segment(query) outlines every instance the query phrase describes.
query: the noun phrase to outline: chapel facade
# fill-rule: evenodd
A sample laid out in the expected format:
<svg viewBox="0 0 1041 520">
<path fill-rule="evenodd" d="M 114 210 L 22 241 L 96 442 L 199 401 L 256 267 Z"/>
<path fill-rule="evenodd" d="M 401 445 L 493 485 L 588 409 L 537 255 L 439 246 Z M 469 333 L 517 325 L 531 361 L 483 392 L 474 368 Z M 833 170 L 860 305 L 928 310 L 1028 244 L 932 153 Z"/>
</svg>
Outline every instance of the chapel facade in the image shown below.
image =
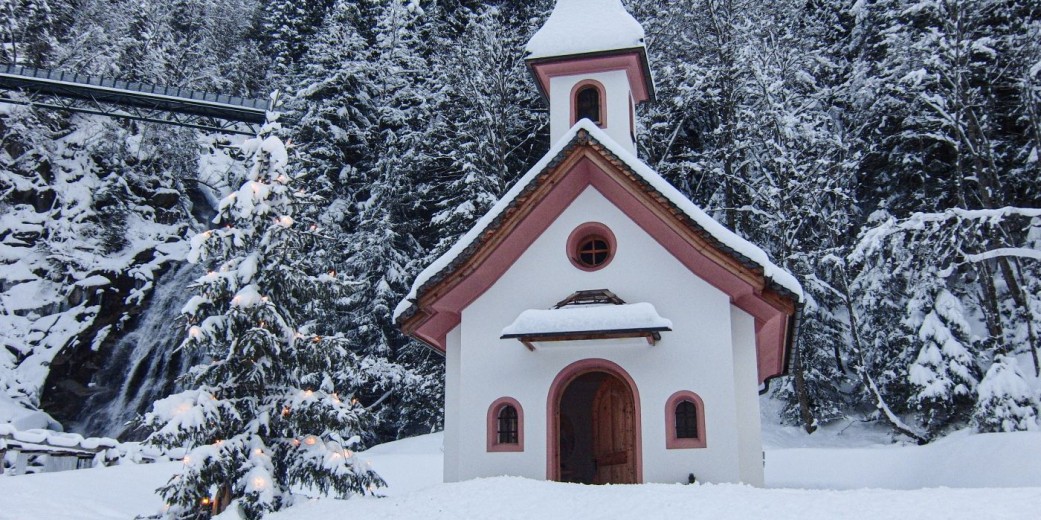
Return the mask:
<svg viewBox="0 0 1041 520">
<path fill-rule="evenodd" d="M 444 255 L 420 274 L 407 298 L 396 308 L 395 319 L 404 332 L 446 355 L 444 481 L 503 475 L 586 483 L 685 482 L 691 473 L 701 481 L 764 483 L 758 395 L 770 378 L 785 374 L 802 291 L 796 279 L 772 263 L 762 250 L 723 227 L 636 157 L 636 105 L 653 100 L 654 90 L 642 28 L 617 0 L 559 0 L 552 14 L 527 47 L 527 64 L 541 92 L 549 100 L 552 148 L 487 214 Z"/>
</svg>

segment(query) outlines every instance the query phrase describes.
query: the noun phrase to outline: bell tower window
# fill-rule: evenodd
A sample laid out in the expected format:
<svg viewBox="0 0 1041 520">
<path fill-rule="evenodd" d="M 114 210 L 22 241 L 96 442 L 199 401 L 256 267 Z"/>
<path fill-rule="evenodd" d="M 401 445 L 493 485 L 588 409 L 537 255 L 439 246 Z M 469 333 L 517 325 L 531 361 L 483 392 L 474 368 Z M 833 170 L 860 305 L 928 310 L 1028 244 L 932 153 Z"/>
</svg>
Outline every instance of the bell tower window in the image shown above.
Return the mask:
<svg viewBox="0 0 1041 520">
<path fill-rule="evenodd" d="M 577 83 L 572 92 L 572 125 L 583 118 L 588 119 L 601 128 L 606 128 L 605 93 L 603 85 L 595 80 L 587 80 Z"/>
</svg>

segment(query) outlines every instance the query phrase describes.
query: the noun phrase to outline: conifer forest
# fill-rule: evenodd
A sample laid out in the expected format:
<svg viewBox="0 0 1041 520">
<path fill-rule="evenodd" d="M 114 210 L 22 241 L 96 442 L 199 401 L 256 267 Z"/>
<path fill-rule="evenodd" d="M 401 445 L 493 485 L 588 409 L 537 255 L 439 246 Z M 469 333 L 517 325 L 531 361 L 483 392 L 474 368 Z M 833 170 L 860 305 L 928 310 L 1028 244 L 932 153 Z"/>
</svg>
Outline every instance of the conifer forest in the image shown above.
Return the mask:
<svg viewBox="0 0 1041 520">
<path fill-rule="evenodd" d="M 0 102 L 0 397 L 5 405 L 45 411 L 67 431 L 174 446 L 236 441 L 232 433 L 253 427 L 270 431 L 264 441 L 240 439 L 239 456 L 271 474 L 345 493 L 380 484 L 378 475 L 327 463 L 328 454 L 285 441 L 313 421 L 341 433 L 335 449 L 363 446 L 440 429 L 443 401 L 442 356 L 401 334 L 391 316 L 418 272 L 445 251 L 549 148 L 547 108 L 524 62 L 524 46 L 554 5 L 546 0 L 0 0 L 0 62 L 265 99 L 278 92 L 278 119 L 253 138 Z M 788 375 L 771 381 L 765 392 L 784 403 L 781 421 L 806 429 L 850 418 L 886 424 L 896 438 L 926 443 L 959 428 L 988 432 L 1037 429 L 1041 394 L 1027 379 L 1041 372 L 1041 5 L 1030 0 L 627 0 L 625 6 L 644 25 L 657 99 L 636 109 L 639 156 L 719 221 L 767 251 L 774 262 L 795 274 L 806 291 Z M 310 453 L 286 467 L 248 458 L 252 450 Z M 183 405 L 220 420 L 230 430 L 216 433 L 177 414 Z M 279 496 L 248 489 L 256 511 L 278 509 Z M 201 489 L 227 478 L 200 470 L 192 484 Z M 175 504 L 195 500 L 189 485 L 164 495 Z M 252 396 L 252 415 L 231 404 L 237 392 Z M 227 351 L 229 337 L 243 346 Z"/>
</svg>

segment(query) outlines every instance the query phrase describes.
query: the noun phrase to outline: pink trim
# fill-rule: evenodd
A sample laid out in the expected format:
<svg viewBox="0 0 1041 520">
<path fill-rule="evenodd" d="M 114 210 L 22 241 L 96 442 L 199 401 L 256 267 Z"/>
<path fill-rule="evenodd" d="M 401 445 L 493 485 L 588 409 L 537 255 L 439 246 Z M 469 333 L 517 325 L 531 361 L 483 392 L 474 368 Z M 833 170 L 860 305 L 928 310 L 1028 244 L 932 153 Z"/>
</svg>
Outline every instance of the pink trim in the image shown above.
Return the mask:
<svg viewBox="0 0 1041 520">
<path fill-rule="evenodd" d="M 636 135 L 635 119 L 636 121 L 635 106 L 631 94 L 628 98 L 630 119 L 629 120 L 630 124 L 630 128 L 631 140 L 635 143 L 637 142 Z"/>
<path fill-rule="evenodd" d="M 578 104 L 577 96 L 580 90 L 588 86 L 592 86 L 598 90 L 600 119 L 599 123 L 596 123 L 599 128 L 607 129 L 607 101 L 606 90 L 602 83 L 598 81 L 590 79 L 586 79 L 578 82 L 573 86 L 570 96 L 570 125 L 573 126 L 578 122 L 577 114 Z"/>
<path fill-rule="evenodd" d="M 684 449 L 705 448 L 707 444 L 707 433 L 705 427 L 705 408 L 702 399 L 693 392 L 684 390 L 674 393 L 668 399 L 665 407 L 666 449 Z M 694 438 L 676 438 L 676 407 L 683 401 L 690 401 L 695 405 L 698 437 Z"/>
<path fill-rule="evenodd" d="M 549 93 L 550 79 L 554 77 L 597 73 L 618 70 L 624 70 L 627 74 L 632 92 L 636 102 L 641 103 L 650 99 L 649 78 L 645 76 L 641 62 L 640 52 L 635 50 L 619 54 L 595 57 L 580 57 L 556 61 L 529 63 L 544 92 Z"/>
<path fill-rule="evenodd" d="M 617 241 L 615 236 L 611 230 L 604 224 L 597 222 L 587 222 L 578 226 L 569 236 L 566 245 L 566 254 L 568 258 L 575 267 L 581 270 L 589 272 L 596 271 L 604 268 L 612 262 L 616 254 L 617 248 Z M 591 235 L 596 235 L 602 237 L 607 241 L 610 252 L 608 258 L 603 264 L 593 267 L 585 265 L 578 260 L 578 249 L 582 241 Z"/>
<path fill-rule="evenodd" d="M 524 430 L 523 409 L 518 401 L 510 397 L 501 397 L 493 402 L 488 408 L 487 421 L 487 452 L 524 452 Z M 514 444 L 499 443 L 497 434 L 498 424 L 498 415 L 501 409 L 507 405 L 513 406 L 517 412 L 518 420 L 518 443 Z"/>
<path fill-rule="evenodd" d="M 560 481 L 559 440 L 559 403 L 564 391 L 572 381 L 585 374 L 592 372 L 603 372 L 619 379 L 625 383 L 630 390 L 634 402 L 633 419 L 634 424 L 633 441 L 634 445 L 637 483 L 643 483 L 642 438 L 642 420 L 640 398 L 638 388 L 631 376 L 620 366 L 608 360 L 596 358 L 591 358 L 574 362 L 566 367 L 556 376 L 549 389 L 547 401 L 547 480 Z"/>
<path fill-rule="evenodd" d="M 461 278 L 458 283 L 436 297 L 432 304 L 421 311 L 429 315 L 410 332 L 443 352 L 447 333 L 460 323 L 460 312 L 493 285 L 524 252 L 572 202 L 587 187 L 592 186 L 642 228 L 693 273 L 728 295 L 732 304 L 753 316 L 756 321 L 756 341 L 759 383 L 783 372 L 789 315 L 786 311 L 773 305 L 761 296 L 762 289 L 731 272 L 688 242 L 667 222 L 631 192 L 640 189 L 631 180 L 612 168 L 605 172 L 591 158 L 603 156 L 589 147 L 579 147 L 574 153 L 583 155 L 561 176 L 554 187 L 535 203 L 535 207 L 511 229 L 504 231 L 509 234 L 483 262 L 467 273 L 460 272 L 452 275 Z"/>
</svg>

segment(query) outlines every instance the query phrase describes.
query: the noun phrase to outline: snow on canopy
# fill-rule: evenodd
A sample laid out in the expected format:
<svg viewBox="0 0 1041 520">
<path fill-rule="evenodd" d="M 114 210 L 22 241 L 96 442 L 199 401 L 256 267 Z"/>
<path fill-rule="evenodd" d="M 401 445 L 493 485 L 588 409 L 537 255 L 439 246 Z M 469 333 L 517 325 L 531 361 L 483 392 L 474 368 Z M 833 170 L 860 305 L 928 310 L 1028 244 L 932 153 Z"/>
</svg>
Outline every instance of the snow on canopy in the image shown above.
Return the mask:
<svg viewBox="0 0 1041 520">
<path fill-rule="evenodd" d="M 571 306 L 552 309 L 531 309 L 523 311 L 514 322 L 502 330 L 502 336 L 507 337 L 535 334 L 641 330 L 654 330 L 671 329 L 673 322 L 660 316 L 653 305 L 649 303 L 635 303 L 631 304 L 614 304 Z"/>
<path fill-rule="evenodd" d="M 645 34 L 642 27 L 625 9 L 620 0 L 558 0 L 550 16 L 545 23 L 528 42 L 526 49 L 529 59 L 533 59 L 644 47 Z"/>
<path fill-rule="evenodd" d="M 793 294 L 800 302 L 804 300 L 802 287 L 793 275 L 771 262 L 766 252 L 727 228 L 711 217 L 651 168 L 617 143 L 588 119 L 582 119 L 573 126 L 547 153 L 539 162 L 520 178 L 498 202 L 465 234 L 444 254 L 433 262 L 417 276 L 408 295 L 396 306 L 393 320 L 398 321 L 414 304 L 421 288 L 444 271 L 451 269 L 453 265 L 478 239 L 515 200 L 569 145 L 582 130 L 626 165 L 637 175 L 685 214 L 708 234 L 731 251 L 763 269 L 763 276 Z"/>
</svg>

